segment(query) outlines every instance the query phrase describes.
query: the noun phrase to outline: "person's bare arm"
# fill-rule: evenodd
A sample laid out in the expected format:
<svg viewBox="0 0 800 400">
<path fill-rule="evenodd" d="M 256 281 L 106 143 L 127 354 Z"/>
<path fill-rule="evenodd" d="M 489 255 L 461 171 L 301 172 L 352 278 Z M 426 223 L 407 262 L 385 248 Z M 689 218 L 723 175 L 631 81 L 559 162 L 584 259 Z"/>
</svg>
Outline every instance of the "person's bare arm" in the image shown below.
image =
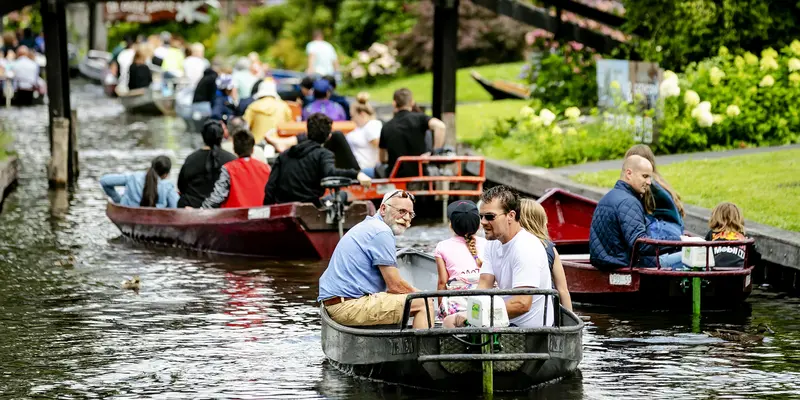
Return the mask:
<svg viewBox="0 0 800 400">
<path fill-rule="evenodd" d="M 380 149 L 380 155 L 379 153 L 380 161 L 380 162 L 385 163 L 389 162 L 388 161 L 388 153 L 386 149 Z"/>
<path fill-rule="evenodd" d="M 438 273 L 438 279 L 437 290 L 447 290 L 447 283 L 449 276 L 446 267 L 445 261 L 440 257 L 435 257 Z M 438 297 L 439 304 L 443 304 L 443 297 Z"/>
<path fill-rule="evenodd" d="M 395 266 L 378 266 L 379 270 L 387 286 L 387 292 L 394 294 L 406 294 L 418 291 L 401 277 L 398 268 Z"/>
<path fill-rule="evenodd" d="M 564 269 L 557 251 L 555 251 L 555 256 L 553 268 L 553 276 L 555 288 L 559 292 L 560 302 L 565 309 L 572 311 L 572 306 L 570 294 L 568 290 L 568 287 Z"/>
<path fill-rule="evenodd" d="M 308 56 L 308 63 L 306 73 L 308 74 L 312 74 L 313 72 L 313 66 L 315 61 L 315 57 L 313 53 L 309 53 Z"/>
<path fill-rule="evenodd" d="M 478 284 L 478 289 L 492 289 L 494 286 L 495 280 L 495 276 L 491 274 L 481 273 L 480 276 Z"/>
<path fill-rule="evenodd" d="M 437 118 L 431 118 L 428 123 L 428 127 L 432 130 L 433 134 L 433 145 L 434 149 L 438 149 L 444 146 L 445 142 L 446 134 L 446 126 L 443 121 Z"/>
<path fill-rule="evenodd" d="M 533 296 L 531 295 L 517 295 L 513 296 L 505 301 L 506 305 L 507 312 L 509 319 L 517 317 L 522 315 L 528 312 L 532 306 Z M 514 289 L 529 288 L 529 287 L 518 287 Z"/>
</svg>

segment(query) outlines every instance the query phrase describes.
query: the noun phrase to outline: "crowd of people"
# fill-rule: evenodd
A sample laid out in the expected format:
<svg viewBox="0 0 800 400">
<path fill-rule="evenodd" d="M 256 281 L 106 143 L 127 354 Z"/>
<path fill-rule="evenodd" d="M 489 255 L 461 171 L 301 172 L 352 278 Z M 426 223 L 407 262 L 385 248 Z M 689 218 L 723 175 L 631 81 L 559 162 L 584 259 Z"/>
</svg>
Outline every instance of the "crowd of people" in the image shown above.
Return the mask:
<svg viewBox="0 0 800 400">
<path fill-rule="evenodd" d="M 2 93 L 6 96 L 13 94 L 16 101 L 22 104 L 31 104 L 35 92 L 41 93 L 46 85 L 41 76 L 41 68 L 36 61 L 36 53 L 44 53 L 44 43 L 42 34 L 35 36 L 29 27 L 19 32 L 4 32 L 0 38 L 0 82 L 9 82 L 8 93 Z"/>
</svg>

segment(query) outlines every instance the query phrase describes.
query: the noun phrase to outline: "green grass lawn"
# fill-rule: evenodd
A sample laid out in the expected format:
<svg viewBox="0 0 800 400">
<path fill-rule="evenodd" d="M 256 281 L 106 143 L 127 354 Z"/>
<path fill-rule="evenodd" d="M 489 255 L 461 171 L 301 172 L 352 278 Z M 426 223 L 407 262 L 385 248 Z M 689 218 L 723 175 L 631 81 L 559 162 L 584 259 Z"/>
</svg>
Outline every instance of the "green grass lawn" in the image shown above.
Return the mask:
<svg viewBox="0 0 800 400">
<path fill-rule="evenodd" d="M 461 141 L 475 138 L 481 135 L 487 123 L 493 122 L 495 118 L 502 117 L 508 117 L 517 115 L 522 107 L 529 104 L 530 100 L 501 100 L 477 103 L 458 105 L 456 111 L 456 128 L 458 140 Z"/>
<path fill-rule="evenodd" d="M 680 194 L 684 202 L 711 209 L 720 202 L 729 201 L 738 204 L 746 219 L 788 230 L 800 231 L 800 160 L 800 150 L 785 150 L 781 151 L 717 159 L 690 161 L 665 165 L 658 170 Z M 599 187 L 611 187 L 619 177 L 619 170 L 596 172 L 580 174 L 570 177 L 575 181 Z"/>
<path fill-rule="evenodd" d="M 478 102 L 491 100 L 491 96 L 477 83 L 470 76 L 470 71 L 474 69 L 484 77 L 490 80 L 499 79 L 511 81 L 516 81 L 524 62 L 516 62 L 516 63 L 498 64 L 458 69 L 456 81 L 457 85 L 456 92 L 457 102 Z M 370 87 L 343 87 L 339 90 L 343 95 L 354 96 L 361 91 L 367 91 L 370 95 L 370 101 L 381 103 L 391 103 L 393 94 L 395 90 L 405 87 L 411 90 L 417 102 L 428 104 L 432 103 L 432 86 L 433 80 L 432 73 L 424 73 L 400 78 L 391 82 Z"/>
</svg>

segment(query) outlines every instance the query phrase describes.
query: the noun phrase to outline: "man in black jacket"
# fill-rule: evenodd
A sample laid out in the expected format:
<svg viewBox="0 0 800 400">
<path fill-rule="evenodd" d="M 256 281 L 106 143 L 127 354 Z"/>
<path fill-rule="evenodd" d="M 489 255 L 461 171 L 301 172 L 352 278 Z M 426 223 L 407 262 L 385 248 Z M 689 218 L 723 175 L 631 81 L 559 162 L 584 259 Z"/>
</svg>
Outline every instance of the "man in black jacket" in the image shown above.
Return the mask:
<svg viewBox="0 0 800 400">
<path fill-rule="evenodd" d="M 371 183 L 371 179 L 365 174 L 356 169 L 339 169 L 335 167 L 334 153 L 322 146 L 331 134 L 332 120 L 322 113 L 315 113 L 310 116 L 307 122 L 308 139 L 302 141 L 280 154 L 272 166 L 272 171 L 265 189 L 264 205 L 292 202 L 309 202 L 321 207 L 320 197 L 325 193 L 320 184 L 322 179 L 331 176 L 341 176 L 356 179 L 363 185 L 368 187 Z"/>
</svg>

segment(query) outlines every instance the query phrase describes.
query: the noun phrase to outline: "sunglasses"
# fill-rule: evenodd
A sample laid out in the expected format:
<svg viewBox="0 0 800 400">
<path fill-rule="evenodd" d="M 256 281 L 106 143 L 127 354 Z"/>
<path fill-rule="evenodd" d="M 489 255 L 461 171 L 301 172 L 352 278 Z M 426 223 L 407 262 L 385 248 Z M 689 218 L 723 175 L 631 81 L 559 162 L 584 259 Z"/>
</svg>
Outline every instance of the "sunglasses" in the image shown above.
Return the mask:
<svg viewBox="0 0 800 400">
<path fill-rule="evenodd" d="M 488 214 L 479 214 L 481 219 L 485 219 L 486 221 L 491 222 L 495 220 L 498 216 L 503 215 L 508 213 L 495 214 L 491 213 L 486 213 Z"/>
<path fill-rule="evenodd" d="M 415 196 L 411 193 L 407 191 L 403 190 L 396 190 L 393 194 L 388 197 L 384 203 L 391 199 L 395 197 L 404 198 L 409 198 L 414 204 L 415 200 Z"/>
</svg>

